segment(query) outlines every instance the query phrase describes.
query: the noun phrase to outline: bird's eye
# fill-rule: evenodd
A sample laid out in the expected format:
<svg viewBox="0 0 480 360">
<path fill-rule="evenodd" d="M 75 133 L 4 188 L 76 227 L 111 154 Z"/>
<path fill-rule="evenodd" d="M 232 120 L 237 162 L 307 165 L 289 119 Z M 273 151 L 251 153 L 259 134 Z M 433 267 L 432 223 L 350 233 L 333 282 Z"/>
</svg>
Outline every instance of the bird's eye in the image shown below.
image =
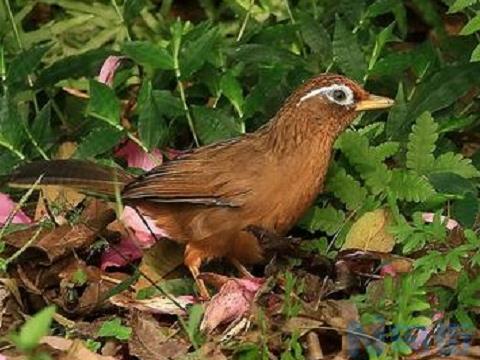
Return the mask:
<svg viewBox="0 0 480 360">
<path fill-rule="evenodd" d="M 337 89 L 333 91 L 333 97 L 335 101 L 339 102 L 343 102 L 346 98 L 347 97 L 346 93 L 342 90 Z"/>
</svg>

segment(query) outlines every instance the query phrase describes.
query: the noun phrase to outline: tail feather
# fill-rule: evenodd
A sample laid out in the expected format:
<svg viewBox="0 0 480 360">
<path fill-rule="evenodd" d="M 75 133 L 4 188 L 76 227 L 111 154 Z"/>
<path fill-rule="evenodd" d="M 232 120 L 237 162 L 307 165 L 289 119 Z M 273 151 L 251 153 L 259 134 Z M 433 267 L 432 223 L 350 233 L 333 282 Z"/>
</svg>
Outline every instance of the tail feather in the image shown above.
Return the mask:
<svg viewBox="0 0 480 360">
<path fill-rule="evenodd" d="M 94 194 L 112 196 L 118 191 L 122 190 L 126 184 L 132 180 L 132 176 L 123 170 L 116 168 L 99 165 L 92 162 L 67 159 L 69 160 L 56 160 L 36 161 L 19 167 L 10 175 L 9 185 L 13 187 L 23 187 L 31 185 L 37 181 L 39 177 L 43 175 L 40 185 L 61 185 L 73 188 L 83 192 Z"/>
</svg>

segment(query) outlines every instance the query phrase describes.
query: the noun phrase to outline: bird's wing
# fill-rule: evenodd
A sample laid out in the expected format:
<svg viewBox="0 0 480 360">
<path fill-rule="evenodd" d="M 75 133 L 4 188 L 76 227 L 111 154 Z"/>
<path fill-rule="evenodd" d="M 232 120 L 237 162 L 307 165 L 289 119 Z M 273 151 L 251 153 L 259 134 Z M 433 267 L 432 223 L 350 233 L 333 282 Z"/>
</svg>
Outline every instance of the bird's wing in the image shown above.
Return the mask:
<svg viewBox="0 0 480 360">
<path fill-rule="evenodd" d="M 236 172 L 232 170 L 231 162 L 219 161 L 215 158 L 211 159 L 186 156 L 186 158 L 168 162 L 140 177 L 127 185 L 122 193 L 122 197 L 126 200 L 144 200 L 162 203 L 181 203 L 198 204 L 212 206 L 237 207 L 242 206 L 245 196 L 250 190 L 246 182 L 241 179 L 235 179 Z"/>
</svg>

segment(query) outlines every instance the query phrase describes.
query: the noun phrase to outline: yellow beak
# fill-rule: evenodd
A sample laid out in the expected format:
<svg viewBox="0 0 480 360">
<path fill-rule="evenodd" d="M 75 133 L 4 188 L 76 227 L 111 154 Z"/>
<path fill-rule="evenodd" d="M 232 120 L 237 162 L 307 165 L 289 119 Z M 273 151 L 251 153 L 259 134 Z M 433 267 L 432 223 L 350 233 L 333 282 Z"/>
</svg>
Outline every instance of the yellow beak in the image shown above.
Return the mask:
<svg viewBox="0 0 480 360">
<path fill-rule="evenodd" d="M 370 95 L 368 98 L 357 103 L 355 107 L 355 111 L 360 111 L 389 108 L 394 105 L 394 100 L 391 99 L 386 97 L 378 96 L 374 95 Z"/>
</svg>

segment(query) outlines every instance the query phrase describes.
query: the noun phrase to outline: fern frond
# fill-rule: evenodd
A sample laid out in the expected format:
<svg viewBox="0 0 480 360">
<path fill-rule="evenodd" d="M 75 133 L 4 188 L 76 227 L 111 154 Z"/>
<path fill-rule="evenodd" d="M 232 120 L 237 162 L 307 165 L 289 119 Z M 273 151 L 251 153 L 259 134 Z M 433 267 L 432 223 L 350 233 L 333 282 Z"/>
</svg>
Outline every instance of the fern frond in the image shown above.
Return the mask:
<svg viewBox="0 0 480 360">
<path fill-rule="evenodd" d="M 417 120 L 416 123 L 412 128 L 412 132 L 409 136 L 409 141 L 407 145 L 407 159 L 406 164 L 409 169 L 414 170 L 420 174 L 424 174 L 432 167 L 434 160 L 433 152 L 435 149 L 435 143 L 438 138 L 438 134 L 437 132 L 438 126 L 428 112 L 424 112 Z"/>
<path fill-rule="evenodd" d="M 408 171 L 396 169 L 391 171 L 392 175 L 390 183 L 390 190 L 399 200 L 403 200 L 417 202 L 425 201 L 427 199 L 435 193 L 434 189 L 427 179 L 419 175 L 413 171 Z"/>
<path fill-rule="evenodd" d="M 349 210 L 353 210 L 359 208 L 365 200 L 368 192 L 362 187 L 360 183 L 351 176 L 346 173 L 345 169 L 341 168 L 333 168 L 331 173 L 327 179 L 326 190 L 331 192 L 344 203 Z"/>
<path fill-rule="evenodd" d="M 447 153 L 443 154 L 436 158 L 431 169 L 431 172 L 449 172 L 454 173 L 461 176 L 465 178 L 471 178 L 480 176 L 480 171 L 472 164 L 470 159 L 464 157 L 460 154 L 456 154 L 452 152 Z"/>
<path fill-rule="evenodd" d="M 371 190 L 372 194 L 377 195 L 383 191 L 386 190 L 390 181 L 392 176 L 392 172 L 383 164 L 374 171 L 367 173 L 364 177 L 365 183 L 369 188 Z"/>
<path fill-rule="evenodd" d="M 376 159 L 381 162 L 388 158 L 392 157 L 394 155 L 398 152 L 399 146 L 399 142 L 388 141 L 386 142 L 381 144 L 375 147 L 374 150 L 376 155 Z"/>
<path fill-rule="evenodd" d="M 343 211 L 336 209 L 330 205 L 325 208 L 321 208 L 316 206 L 312 209 L 303 221 L 302 220 L 301 226 L 312 233 L 317 231 L 321 231 L 325 232 L 329 235 L 335 234 L 341 227 L 345 219 L 345 215 Z"/>
</svg>

